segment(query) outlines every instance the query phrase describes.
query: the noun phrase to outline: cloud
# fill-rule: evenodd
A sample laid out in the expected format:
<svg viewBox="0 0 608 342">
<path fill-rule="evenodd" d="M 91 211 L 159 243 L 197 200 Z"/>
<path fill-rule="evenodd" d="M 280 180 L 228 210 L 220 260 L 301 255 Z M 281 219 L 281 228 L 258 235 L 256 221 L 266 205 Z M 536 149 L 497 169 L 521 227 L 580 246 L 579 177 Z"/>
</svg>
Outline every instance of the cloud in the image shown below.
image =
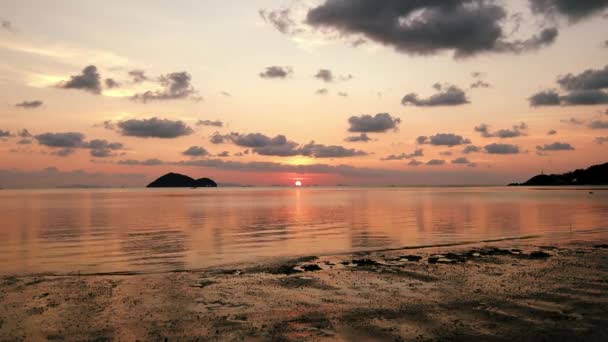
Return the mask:
<svg viewBox="0 0 608 342">
<path fill-rule="evenodd" d="M 558 77 L 557 82 L 560 87 L 567 92 L 561 96 L 557 91 L 553 90 L 544 91 L 536 94 L 529 98 L 531 106 L 566 105 L 591 105 L 608 104 L 608 74 L 608 65 L 601 69 L 588 69 L 576 75 L 570 73 L 566 75 Z"/>
<path fill-rule="evenodd" d="M 492 144 L 486 145 L 484 148 L 487 153 L 492 154 L 516 154 L 520 153 L 520 149 L 517 145 L 505 144 L 500 144 L 494 143 Z"/>
<path fill-rule="evenodd" d="M 21 102 L 16 104 L 15 103 L 15 107 L 20 107 L 26 109 L 32 109 L 37 108 L 43 105 L 43 102 L 39 100 L 35 100 L 29 101 L 25 100 Z"/>
<path fill-rule="evenodd" d="M 216 157 L 229 157 L 230 155 L 229 151 L 224 151 L 216 155 Z"/>
<path fill-rule="evenodd" d="M 7 20 L 1 20 L 0 23 L 0 27 L 5 30 L 12 33 L 16 33 L 17 31 L 13 25 L 11 21 Z"/>
<path fill-rule="evenodd" d="M 473 153 L 477 153 L 482 151 L 482 148 L 477 146 L 471 145 L 467 145 L 469 146 L 465 146 L 465 147 L 462 152 L 462 153 L 467 154 Z"/>
<path fill-rule="evenodd" d="M 90 149 L 91 156 L 101 158 L 110 157 L 115 156 L 114 150 L 115 151 L 123 150 L 124 146 L 122 143 L 114 142 L 110 142 L 104 139 L 95 139 L 84 143 L 79 147 L 87 149 Z"/>
<path fill-rule="evenodd" d="M 583 125 L 584 123 L 584 122 L 575 118 L 571 118 L 567 120 L 561 120 L 559 121 L 566 124 L 575 125 Z"/>
<path fill-rule="evenodd" d="M 346 138 L 345 139 L 346 142 L 368 142 L 372 140 L 366 133 L 361 133 L 360 135 L 356 136 L 350 136 Z"/>
<path fill-rule="evenodd" d="M 110 89 L 117 88 L 121 86 L 120 83 L 111 78 L 108 78 L 104 81 L 106 88 Z"/>
<path fill-rule="evenodd" d="M 519 53 L 536 49 L 553 42 L 557 34 L 557 29 L 546 29 L 529 39 L 509 41 L 506 36 L 504 26 L 508 16 L 505 9 L 494 2 L 486 1 L 457 0 L 451 1 L 388 1 L 366 0 L 349 1 L 337 0 L 326 0 L 308 11 L 306 22 L 310 25 L 325 32 L 333 32 L 341 36 L 349 36 L 362 37 L 380 44 L 392 47 L 399 52 L 415 55 L 429 55 L 451 50 L 456 58 L 465 57 L 488 52 L 504 52 Z"/>
<path fill-rule="evenodd" d="M 535 148 L 539 151 L 545 151 L 543 152 L 550 151 L 560 151 L 575 150 L 575 148 L 568 143 L 555 142 L 555 143 L 550 144 L 546 144 L 543 146 L 538 146 Z"/>
<path fill-rule="evenodd" d="M 145 75 L 145 71 L 135 69 L 137 70 L 132 70 L 128 72 L 128 75 L 132 78 L 132 82 L 135 83 L 141 83 L 150 79 Z"/>
<path fill-rule="evenodd" d="M 117 126 L 122 135 L 143 138 L 163 138 L 167 139 L 190 135 L 194 132 L 190 127 L 180 120 L 175 121 L 166 119 L 160 119 L 156 117 L 148 119 L 134 119 L 118 122 Z"/>
<path fill-rule="evenodd" d="M 608 129 L 608 121 L 600 120 L 594 120 L 589 123 L 589 127 L 592 129 Z"/>
<path fill-rule="evenodd" d="M 560 15 L 566 17 L 571 21 L 577 21 L 583 18 L 599 13 L 608 7 L 608 1 L 604 0 L 591 0 L 587 1 L 581 0 L 529 0 L 533 13 L 551 16 Z"/>
<path fill-rule="evenodd" d="M 70 76 L 70 80 L 61 82 L 58 86 L 59 88 L 68 89 L 77 89 L 84 90 L 90 92 L 94 94 L 101 94 L 101 85 L 100 76 L 95 65 L 89 65 L 82 70 L 81 74 L 73 76 Z"/>
<path fill-rule="evenodd" d="M 512 129 L 501 129 L 494 132 L 490 132 L 488 124 L 482 124 L 474 128 L 475 131 L 480 133 L 482 137 L 486 138 L 495 137 L 501 138 L 501 139 L 518 137 L 527 135 L 523 130 L 527 130 L 527 124 L 523 123 L 512 126 Z"/>
<path fill-rule="evenodd" d="M 197 146 L 192 146 L 185 151 L 181 153 L 186 156 L 197 157 L 207 156 L 211 154 L 205 149 L 205 148 Z"/>
<path fill-rule="evenodd" d="M 407 153 L 403 153 L 399 155 L 390 155 L 380 159 L 383 161 L 389 161 L 400 160 L 409 159 L 417 157 L 421 157 L 424 156 L 423 149 L 417 149 L 413 152 L 408 154 Z"/>
<path fill-rule="evenodd" d="M 490 88 L 491 86 L 492 85 L 482 80 L 477 80 L 477 81 L 471 84 L 470 87 L 470 88 L 474 89 L 481 88 Z"/>
<path fill-rule="evenodd" d="M 198 126 L 202 126 L 219 127 L 223 127 L 224 125 L 224 123 L 222 121 L 218 120 L 213 121 L 211 120 L 200 120 L 195 124 Z"/>
<path fill-rule="evenodd" d="M 259 133 L 241 134 L 233 132 L 225 137 L 238 146 L 252 148 L 255 153 L 266 156 L 293 156 L 298 155 L 302 152 L 298 148 L 299 144 L 289 140 L 283 135 L 278 135 L 274 137 L 269 137 L 263 134 Z"/>
<path fill-rule="evenodd" d="M 471 164 L 471 162 L 465 157 L 459 157 L 461 158 L 457 158 L 451 161 L 452 164 Z"/>
<path fill-rule="evenodd" d="M 11 137 L 13 136 L 10 131 L 8 131 L 0 130 L 0 138 L 6 138 Z"/>
<path fill-rule="evenodd" d="M 347 157 L 364 156 L 368 154 L 363 151 L 354 149 L 350 149 L 340 146 L 332 145 L 328 146 L 312 142 L 302 146 L 301 150 L 301 154 L 305 156 L 313 157 L 318 158 L 342 158 Z"/>
<path fill-rule="evenodd" d="M 320 89 L 319 89 L 315 91 L 315 94 L 318 95 L 324 96 L 328 94 L 328 89 L 324 88 Z"/>
<path fill-rule="evenodd" d="M 425 163 L 415 160 L 411 160 L 408 164 L 408 166 L 411 166 L 416 167 L 424 164 Z"/>
<path fill-rule="evenodd" d="M 64 133 L 48 133 L 40 134 L 33 137 L 38 141 L 38 143 L 45 146 L 57 148 L 76 148 L 82 146 L 85 138 L 84 134 L 77 132 L 66 132 Z"/>
<path fill-rule="evenodd" d="M 426 165 L 433 166 L 437 166 L 444 165 L 446 161 L 437 159 L 432 159 L 427 162 Z"/>
<path fill-rule="evenodd" d="M 604 137 L 596 137 L 594 140 L 594 142 L 600 145 L 604 145 L 603 144 L 608 142 L 608 136 Z"/>
<path fill-rule="evenodd" d="M 266 9 L 262 9 L 258 11 L 260 16 L 265 22 L 269 23 L 273 26 L 280 32 L 284 34 L 290 35 L 294 35 L 302 31 L 291 17 L 291 9 L 268 10 Z"/>
<path fill-rule="evenodd" d="M 145 103 L 151 101 L 178 100 L 181 99 L 190 99 L 194 101 L 199 101 L 203 99 L 198 95 L 198 91 L 191 85 L 191 76 L 188 72 L 182 71 L 184 72 L 174 72 L 159 77 L 158 81 L 163 88 L 158 90 L 135 94 L 131 99 L 135 101 Z"/>
<path fill-rule="evenodd" d="M 338 80 L 343 81 L 347 81 L 353 78 L 353 76 L 352 75 L 340 76 L 336 78 L 331 70 L 327 69 L 321 69 L 313 76 L 316 78 L 322 81 L 327 83 L 331 83 Z"/>
<path fill-rule="evenodd" d="M 400 118 L 393 117 L 387 113 L 379 113 L 374 116 L 370 115 L 366 115 L 354 116 L 350 117 L 348 121 L 350 125 L 350 127 L 348 131 L 353 132 L 365 133 L 378 132 L 385 132 L 389 130 L 397 130 L 398 126 L 401 122 Z"/>
<path fill-rule="evenodd" d="M 556 91 L 552 90 L 545 90 L 547 91 L 542 91 L 535 94 L 528 98 L 529 102 L 532 107 L 545 106 L 555 106 L 560 105 L 561 101 L 560 96 Z"/>
<path fill-rule="evenodd" d="M 547 133 L 547 135 L 556 135 L 557 133 L 557 131 L 553 129 L 551 131 L 550 129 Z"/>
<path fill-rule="evenodd" d="M 149 159 L 141 161 L 129 159 L 130 160 L 121 160 L 116 164 L 123 165 L 128 165 L 132 166 L 136 165 L 149 166 L 153 166 L 164 165 L 168 163 L 158 159 Z"/>
<path fill-rule="evenodd" d="M 269 79 L 284 79 L 286 78 L 293 73 L 293 71 L 291 67 L 285 66 L 287 67 L 275 66 L 272 66 L 268 67 L 262 72 L 258 75 L 262 78 Z"/>
<path fill-rule="evenodd" d="M 421 136 L 416 139 L 419 144 L 428 144 L 438 146 L 446 146 L 451 147 L 459 145 L 471 144 L 470 140 L 459 135 L 454 134 L 450 133 L 440 133 L 429 137 L 425 136 Z"/>
<path fill-rule="evenodd" d="M 50 167 L 45 169 L 37 170 L 0 169 L 0 177 L 3 181 L 3 186 L 14 188 L 49 188 L 67 186 L 89 186 L 112 187 L 122 186 L 139 187 L 145 184 L 146 176 L 142 174 L 136 174 L 132 173 L 124 174 L 102 173 L 93 173 L 81 170 L 65 171 L 60 170 L 54 167 Z"/>
<path fill-rule="evenodd" d="M 214 132 L 209 138 L 209 141 L 213 144 L 222 144 L 226 142 L 226 136 L 223 135 L 218 132 Z"/>
<path fill-rule="evenodd" d="M 338 96 L 343 97 L 348 97 L 348 93 L 346 92 L 338 92 Z"/>
<path fill-rule="evenodd" d="M 436 84 L 434 87 L 439 92 L 425 99 L 420 99 L 416 93 L 411 93 L 404 96 L 401 101 L 402 105 L 406 106 L 408 105 L 412 105 L 420 107 L 449 106 L 456 106 L 470 103 L 466 96 L 465 92 L 456 86 L 450 85 L 443 89 L 442 86 Z"/>
</svg>

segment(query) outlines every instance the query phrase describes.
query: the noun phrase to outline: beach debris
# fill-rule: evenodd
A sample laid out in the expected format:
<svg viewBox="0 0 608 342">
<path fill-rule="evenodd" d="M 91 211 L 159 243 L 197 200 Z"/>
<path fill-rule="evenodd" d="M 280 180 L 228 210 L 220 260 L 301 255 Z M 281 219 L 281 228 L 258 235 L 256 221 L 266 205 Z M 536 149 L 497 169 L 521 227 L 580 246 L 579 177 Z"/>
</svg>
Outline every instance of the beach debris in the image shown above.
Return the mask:
<svg viewBox="0 0 608 342">
<path fill-rule="evenodd" d="M 320 271 L 323 269 L 316 264 L 307 264 L 300 267 L 306 272 L 311 272 Z"/>
<path fill-rule="evenodd" d="M 546 259 L 552 256 L 550 254 L 543 251 L 535 251 L 529 254 L 529 258 L 534 259 Z"/>
<path fill-rule="evenodd" d="M 370 259 L 353 259 L 352 262 L 352 264 L 354 264 L 359 267 L 366 266 L 376 266 L 379 264 L 375 261 Z"/>
</svg>

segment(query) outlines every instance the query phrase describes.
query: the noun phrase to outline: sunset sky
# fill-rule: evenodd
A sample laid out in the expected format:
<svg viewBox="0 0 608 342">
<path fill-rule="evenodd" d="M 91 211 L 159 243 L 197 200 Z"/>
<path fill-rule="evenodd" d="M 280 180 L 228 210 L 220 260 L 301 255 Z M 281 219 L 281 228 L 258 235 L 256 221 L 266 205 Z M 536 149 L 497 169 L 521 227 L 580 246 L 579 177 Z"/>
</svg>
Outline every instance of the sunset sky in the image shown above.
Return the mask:
<svg viewBox="0 0 608 342">
<path fill-rule="evenodd" d="M 169 171 L 212 178 L 221 184 L 290 185 L 299 179 L 306 185 L 414 185 L 503 184 L 527 179 L 540 172 L 559 173 L 608 161 L 608 0 L 524 0 L 508 1 L 452 0 L 401 1 L 395 0 L 331 0 L 297 1 L 269 0 L 113 1 L 66 1 L 2 0 L 0 4 L 0 188 L 45 187 L 78 185 L 141 186 Z"/>
</svg>

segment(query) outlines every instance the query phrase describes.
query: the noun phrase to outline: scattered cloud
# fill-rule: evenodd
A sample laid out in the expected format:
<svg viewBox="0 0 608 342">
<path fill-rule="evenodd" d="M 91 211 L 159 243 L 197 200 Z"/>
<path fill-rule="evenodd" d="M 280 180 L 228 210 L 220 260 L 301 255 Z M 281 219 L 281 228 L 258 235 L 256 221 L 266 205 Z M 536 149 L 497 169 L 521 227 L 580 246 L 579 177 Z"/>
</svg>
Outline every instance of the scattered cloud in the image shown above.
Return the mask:
<svg viewBox="0 0 608 342">
<path fill-rule="evenodd" d="M 400 160 L 411 159 L 417 157 L 422 157 L 424 156 L 423 149 L 416 149 L 414 152 L 410 153 L 404 153 L 397 155 L 393 154 L 383 158 L 380 159 L 383 161 L 391 161 Z"/>
<path fill-rule="evenodd" d="M 553 90 L 542 91 L 530 97 L 529 100 L 531 106 L 546 106 L 563 105 L 567 106 L 578 105 L 591 105 L 608 104 L 608 65 L 601 69 L 588 69 L 578 74 L 568 74 L 558 77 L 557 82 L 560 87 L 567 93 L 560 95 L 557 91 Z"/>
<path fill-rule="evenodd" d="M 262 78 L 269 79 L 284 79 L 293 74 L 293 72 L 292 68 L 287 66 L 283 67 L 279 66 L 271 66 L 269 67 L 268 67 L 262 72 L 258 75 Z"/>
<path fill-rule="evenodd" d="M 589 127 L 592 129 L 608 129 L 608 121 L 600 120 L 594 120 L 589 123 Z"/>
<path fill-rule="evenodd" d="M 98 72 L 97 67 L 93 65 L 89 65 L 82 70 L 81 74 L 70 76 L 70 79 L 68 81 L 64 81 L 58 84 L 58 88 L 69 89 L 77 89 L 86 91 L 90 92 L 94 94 L 101 94 L 101 89 L 102 91 L 100 76 Z"/>
<path fill-rule="evenodd" d="M 360 135 L 356 136 L 350 136 L 346 138 L 345 139 L 346 142 L 368 142 L 372 140 L 366 133 L 361 133 Z"/>
<path fill-rule="evenodd" d="M 604 137 L 596 137 L 594 140 L 594 142 L 600 145 L 603 145 L 604 143 L 608 143 L 608 136 Z"/>
<path fill-rule="evenodd" d="M 222 144 L 226 142 L 226 137 L 218 132 L 214 132 L 209 138 L 209 141 L 213 144 Z"/>
<path fill-rule="evenodd" d="M 112 89 L 117 88 L 121 86 L 120 83 L 111 78 L 106 78 L 104 82 L 107 89 Z"/>
<path fill-rule="evenodd" d="M 82 146 L 85 138 L 84 134 L 77 132 L 66 132 L 64 133 L 47 133 L 36 135 L 35 138 L 39 144 L 44 145 L 49 147 L 62 148 L 74 148 Z"/>
<path fill-rule="evenodd" d="M 192 146 L 186 150 L 182 152 L 183 155 L 193 157 L 198 157 L 209 156 L 210 154 L 205 148 L 197 146 Z"/>
<path fill-rule="evenodd" d="M 11 21 L 7 20 L 1 20 L 0 22 L 0 26 L 2 29 L 12 33 L 16 33 L 17 31 L 15 27 L 13 25 Z"/>
<path fill-rule="evenodd" d="M 3 138 L 8 138 L 13 136 L 10 131 L 0 130 L 0 139 Z"/>
<path fill-rule="evenodd" d="M 404 96 L 401 101 L 403 106 L 411 105 L 421 107 L 450 106 L 456 106 L 470 103 L 464 91 L 456 86 L 450 85 L 444 87 L 439 84 L 435 84 L 433 87 L 439 92 L 425 99 L 420 99 L 416 93 L 411 93 Z"/>
<path fill-rule="evenodd" d="M 191 85 L 191 76 L 188 72 L 182 71 L 184 72 L 174 72 L 159 77 L 158 81 L 163 88 L 159 90 L 151 91 L 135 94 L 131 99 L 138 102 L 146 103 L 150 101 L 179 100 L 180 99 L 190 99 L 194 101 L 199 101 L 203 99 L 198 95 L 198 91 Z"/>
<path fill-rule="evenodd" d="M 508 18 L 507 10 L 495 2 L 458 0 L 454 1 L 413 1 L 407 2 L 367 0 L 350 1 L 334 0 L 327 0 L 307 12 L 306 22 L 311 26 L 327 33 L 333 33 L 340 37 L 353 36 L 358 39 L 364 38 L 393 48 L 398 52 L 415 55 L 430 55 L 450 50 L 456 58 L 466 57 L 489 52 L 501 52 L 520 53 L 536 49 L 553 43 L 558 33 L 556 28 L 548 28 L 527 39 L 521 40 L 509 40 L 503 26 Z"/>
<path fill-rule="evenodd" d="M 118 122 L 117 127 L 122 135 L 143 138 L 163 138 L 167 139 L 190 135 L 194 132 L 189 126 L 182 121 L 178 120 L 175 121 L 166 119 L 160 119 L 156 117 L 148 119 L 134 119 Z"/>
<path fill-rule="evenodd" d="M 425 163 L 412 159 L 408 164 L 408 166 L 411 166 L 416 167 L 424 164 Z"/>
<path fill-rule="evenodd" d="M 451 161 L 452 164 L 463 164 L 467 165 L 472 164 L 466 157 L 460 157 Z"/>
<path fill-rule="evenodd" d="M 146 176 L 142 174 L 138 174 L 130 173 L 126 174 L 102 173 L 93 173 L 81 170 L 65 171 L 60 170 L 54 167 L 51 167 L 39 170 L 0 169 L 0 177 L 3 181 L 3 185 L 9 186 L 12 188 L 46 188 L 81 185 L 110 187 L 115 186 L 141 186 L 145 184 Z"/>
<path fill-rule="evenodd" d="M 538 146 L 536 147 L 537 151 L 541 151 L 545 152 L 550 151 L 560 151 L 575 150 L 575 149 L 571 144 L 567 143 L 556 142 L 551 144 L 546 144 L 542 146 Z"/>
<path fill-rule="evenodd" d="M 518 154 L 520 153 L 520 149 L 517 145 L 505 144 L 500 144 L 494 143 L 492 144 L 486 145 L 484 148 L 487 153 L 492 154 Z"/>
<path fill-rule="evenodd" d="M 338 96 L 343 97 L 347 97 L 349 96 L 347 92 L 338 92 Z"/>
<path fill-rule="evenodd" d="M 497 137 L 503 139 L 508 138 L 512 138 L 516 137 L 525 136 L 526 134 L 525 129 L 526 131 L 528 127 L 526 123 L 522 123 L 515 125 L 510 129 L 501 129 L 494 132 L 490 132 L 490 126 L 486 124 L 481 124 L 473 129 L 480 133 L 482 137 L 486 138 Z"/>
<path fill-rule="evenodd" d="M 482 151 L 482 148 L 477 146 L 471 145 L 467 145 L 469 146 L 465 146 L 465 147 L 462 152 L 462 153 L 467 154 L 474 153 L 478 153 Z"/>
<path fill-rule="evenodd" d="M 222 152 L 217 154 L 216 157 L 220 157 L 222 158 L 227 157 L 231 156 L 230 155 L 229 151 L 224 151 Z"/>
<path fill-rule="evenodd" d="M 317 95 L 319 95 L 324 96 L 328 94 L 328 89 L 326 88 L 322 88 L 315 91 L 316 96 Z"/>
<path fill-rule="evenodd" d="M 547 134 L 548 135 L 556 135 L 557 133 L 557 131 L 553 129 L 552 129 L 548 131 Z"/>
<path fill-rule="evenodd" d="M 380 132 L 386 132 L 390 130 L 397 130 L 399 125 L 401 122 L 400 118 L 393 117 L 387 113 L 379 113 L 374 116 L 370 115 L 366 115 L 354 116 L 350 117 L 348 121 L 350 126 L 348 131 L 351 132 L 365 133 Z"/>
<path fill-rule="evenodd" d="M 547 106 L 555 106 L 560 105 L 561 101 L 560 96 L 555 90 L 546 90 L 537 93 L 528 98 L 529 102 L 532 107 Z"/>
<path fill-rule="evenodd" d="M 257 154 L 267 156 L 279 156 L 284 157 L 289 156 L 293 156 L 301 154 L 298 143 L 289 140 L 283 135 L 278 135 L 274 137 L 269 137 L 263 134 L 259 133 L 242 134 L 233 132 L 225 137 L 238 146 L 250 148 Z"/>
<path fill-rule="evenodd" d="M 567 120 L 561 120 L 559 121 L 566 124 L 575 125 L 583 125 L 584 123 L 584 122 L 575 118 L 571 118 Z"/>
<path fill-rule="evenodd" d="M 302 155 L 317 158 L 339 158 L 360 156 L 364 156 L 369 153 L 359 150 L 346 148 L 341 146 L 332 145 L 328 146 L 320 144 L 316 144 L 314 141 L 310 143 L 302 146 L 300 150 Z"/>
<path fill-rule="evenodd" d="M 222 121 L 218 120 L 200 120 L 195 124 L 198 126 L 220 127 L 224 127 L 224 123 Z"/>
<path fill-rule="evenodd" d="M 472 143 L 470 140 L 459 135 L 454 134 L 450 133 L 440 133 L 429 137 L 425 136 L 421 136 L 416 139 L 419 144 L 428 144 L 438 146 L 446 146 L 451 147 L 459 145 L 464 145 Z"/>
<path fill-rule="evenodd" d="M 293 35 L 297 34 L 303 31 L 296 23 L 291 16 L 292 14 L 290 9 L 286 8 L 284 9 L 272 10 L 262 9 L 258 11 L 259 15 L 265 22 L 269 23 L 277 29 L 281 34 Z"/>
<path fill-rule="evenodd" d="M 316 78 L 322 81 L 327 83 L 331 83 L 337 81 L 347 81 L 353 78 L 352 74 L 344 75 L 336 77 L 331 70 L 327 69 L 321 69 L 313 76 Z"/>
<path fill-rule="evenodd" d="M 25 100 L 21 102 L 16 104 L 15 103 L 15 107 L 20 107 L 26 109 L 32 109 L 37 108 L 43 105 L 43 102 L 39 100 L 35 100 L 29 101 Z"/>
<path fill-rule="evenodd" d="M 34 137 L 40 145 L 56 149 L 53 154 L 64 157 L 75 153 L 77 149 L 88 149 L 93 157 L 103 158 L 107 157 L 114 156 L 114 152 L 124 149 L 124 145 L 122 143 L 110 142 L 104 139 L 94 139 L 86 142 L 84 134 L 77 132 L 61 132 L 59 133 L 47 133 L 36 135 Z M 32 135 L 26 130 L 22 130 L 19 135 L 24 138 Z"/>
<path fill-rule="evenodd" d="M 128 72 L 128 74 L 131 78 L 133 83 L 141 83 L 150 79 L 145 75 L 145 71 L 136 69 L 137 70 L 132 70 Z"/>
<path fill-rule="evenodd" d="M 491 84 L 485 81 L 481 80 L 478 80 L 476 81 L 470 85 L 470 88 L 474 89 L 483 88 L 491 88 Z"/>
<path fill-rule="evenodd" d="M 444 165 L 446 161 L 437 159 L 432 159 L 427 162 L 426 165 L 433 166 L 437 166 Z"/>
<path fill-rule="evenodd" d="M 551 16 L 560 15 L 568 18 L 569 20 L 574 22 L 592 15 L 601 13 L 604 9 L 608 8 L 608 1 L 604 0 L 580 1 L 582 0 L 529 0 L 533 13 Z"/>
</svg>

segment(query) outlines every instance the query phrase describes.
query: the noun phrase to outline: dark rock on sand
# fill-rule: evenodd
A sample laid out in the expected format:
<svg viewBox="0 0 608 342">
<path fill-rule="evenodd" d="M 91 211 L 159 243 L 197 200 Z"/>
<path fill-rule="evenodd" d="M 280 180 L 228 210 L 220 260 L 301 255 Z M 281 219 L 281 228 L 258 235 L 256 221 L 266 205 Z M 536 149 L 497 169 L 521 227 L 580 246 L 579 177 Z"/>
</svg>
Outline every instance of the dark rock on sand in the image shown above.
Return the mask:
<svg viewBox="0 0 608 342">
<path fill-rule="evenodd" d="M 608 249 L 608 244 L 602 244 L 598 245 L 595 245 L 594 248 L 604 249 Z"/>
<path fill-rule="evenodd" d="M 375 266 L 379 264 L 377 262 L 370 259 L 355 259 L 351 262 L 357 266 Z"/>
<path fill-rule="evenodd" d="M 300 267 L 304 270 L 304 271 L 309 272 L 321 271 L 323 269 L 316 264 L 307 264 L 309 265 L 304 265 Z"/>
<path fill-rule="evenodd" d="M 208 178 L 203 178 L 196 180 L 188 176 L 180 174 L 174 173 L 168 173 L 154 181 L 147 186 L 149 188 L 179 188 L 188 187 L 192 188 L 203 187 L 217 187 L 217 184 L 212 180 Z"/>
<path fill-rule="evenodd" d="M 529 258 L 534 259 L 546 259 L 550 257 L 552 255 L 542 251 L 535 251 L 529 254 Z"/>
<path fill-rule="evenodd" d="M 408 255 L 404 256 L 401 256 L 400 259 L 406 259 L 407 261 L 416 262 L 420 261 L 422 258 L 421 256 L 413 255 Z"/>
</svg>

